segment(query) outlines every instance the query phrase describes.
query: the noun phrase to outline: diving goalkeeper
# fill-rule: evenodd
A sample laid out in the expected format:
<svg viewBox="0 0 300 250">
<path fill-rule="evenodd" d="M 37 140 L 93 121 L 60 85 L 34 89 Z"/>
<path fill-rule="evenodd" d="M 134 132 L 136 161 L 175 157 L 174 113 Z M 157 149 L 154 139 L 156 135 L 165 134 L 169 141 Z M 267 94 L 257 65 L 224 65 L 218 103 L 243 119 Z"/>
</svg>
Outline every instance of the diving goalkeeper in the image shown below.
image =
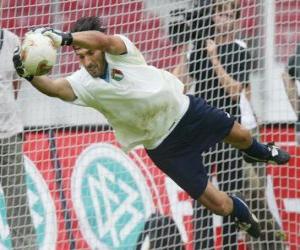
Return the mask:
<svg viewBox="0 0 300 250">
<path fill-rule="evenodd" d="M 46 76 L 31 76 L 25 70 L 17 48 L 13 59 L 15 67 L 19 75 L 30 81 L 33 86 L 46 95 L 59 98 L 70 103 L 94 108 L 103 114 L 115 130 L 116 137 L 123 147 L 127 151 L 138 145 L 143 145 L 153 162 L 191 196 L 214 213 L 223 216 L 232 216 L 240 228 L 246 231 L 253 237 L 260 237 L 260 229 L 258 220 L 241 197 L 234 195 L 229 195 L 220 191 L 209 181 L 205 168 L 202 163 L 201 153 L 218 142 L 223 141 L 232 145 L 242 151 L 247 159 L 252 161 L 281 164 L 288 163 L 290 155 L 273 145 L 264 145 L 252 138 L 249 132 L 238 123 L 229 114 L 208 105 L 203 99 L 183 94 L 183 85 L 175 76 L 170 73 L 147 64 L 141 53 L 128 38 L 122 35 L 107 35 L 101 24 L 100 19 L 96 17 L 83 17 L 77 21 L 70 32 L 66 33 L 48 28 L 40 29 L 38 31 L 51 38 L 56 47 L 65 46 L 72 46 L 79 59 L 81 66 L 79 70 L 67 77 L 53 80 Z"/>
</svg>

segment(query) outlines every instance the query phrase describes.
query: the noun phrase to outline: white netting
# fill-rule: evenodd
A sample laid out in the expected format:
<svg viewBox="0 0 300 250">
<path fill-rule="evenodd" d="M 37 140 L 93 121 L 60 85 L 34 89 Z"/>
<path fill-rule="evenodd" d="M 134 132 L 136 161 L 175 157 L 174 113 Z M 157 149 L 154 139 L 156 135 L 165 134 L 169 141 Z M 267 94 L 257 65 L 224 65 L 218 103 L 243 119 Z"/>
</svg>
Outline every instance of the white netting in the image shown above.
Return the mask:
<svg viewBox="0 0 300 250">
<path fill-rule="evenodd" d="M 300 59 L 293 56 L 300 41 L 300 2 L 296 0 L 239 0 L 240 17 L 232 31 L 212 26 L 213 13 L 219 12 L 221 23 L 235 13 L 215 5 L 209 0 L 100 0 L 59 1 L 55 0 L 0 0 L 1 26 L 22 38 L 28 29 L 38 26 L 49 26 L 68 31 L 73 23 L 82 16 L 101 16 L 105 21 L 109 34 L 118 33 L 128 36 L 142 52 L 148 63 L 173 72 L 186 84 L 188 93 L 204 97 L 210 103 L 236 116 L 264 142 L 274 141 L 292 154 L 292 159 L 288 166 L 247 166 L 237 152 L 221 145 L 206 154 L 204 160 L 214 183 L 227 192 L 241 191 L 259 218 L 263 229 L 262 237 L 257 240 L 249 239 L 242 233 L 237 234 L 225 218 L 223 226 L 221 217 L 213 216 L 194 202 L 177 186 L 153 165 L 143 149 L 138 149 L 126 155 L 120 150 L 113 133 L 103 116 L 91 109 L 74 106 L 38 93 L 28 82 L 23 81 L 17 97 L 17 107 L 25 128 L 23 147 L 28 197 L 33 222 L 29 222 L 24 203 L 24 189 L 14 189 L 21 181 L 20 168 L 15 168 L 13 162 L 22 162 L 20 155 L 22 142 L 21 138 L 0 139 L 1 182 L 3 191 L 0 196 L 0 249 L 10 249 L 12 236 L 8 225 L 14 225 L 15 245 L 22 249 L 32 249 L 28 246 L 35 241 L 40 249 L 223 249 L 265 249 L 299 249 L 300 207 L 300 183 L 299 138 L 297 142 L 298 92 Z M 63 48 L 60 52 L 51 77 L 64 77 L 79 68 L 78 61 L 71 48 Z M 11 58 L 0 50 L 0 121 L 4 123 L 10 109 L 5 108 L 4 90 L 10 83 L 3 74 L 9 69 Z M 218 43 L 218 57 L 227 75 L 213 67 L 213 59 L 207 54 L 206 41 L 209 37 Z M 241 98 L 237 87 L 224 89 L 224 81 L 243 86 Z M 12 211 L 11 222 L 7 219 L 8 210 Z M 31 230 L 32 223 L 35 227 L 36 241 Z M 9 174 L 20 177 L 13 180 L 8 179 Z M 14 122 L 5 128 L 15 127 Z"/>
</svg>

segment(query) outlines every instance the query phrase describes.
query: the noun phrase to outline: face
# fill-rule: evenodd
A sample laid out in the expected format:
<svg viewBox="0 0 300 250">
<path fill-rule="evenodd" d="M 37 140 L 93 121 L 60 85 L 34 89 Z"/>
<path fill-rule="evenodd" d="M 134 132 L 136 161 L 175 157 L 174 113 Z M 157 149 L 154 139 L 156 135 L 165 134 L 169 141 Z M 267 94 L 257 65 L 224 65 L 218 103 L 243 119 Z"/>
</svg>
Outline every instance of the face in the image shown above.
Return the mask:
<svg viewBox="0 0 300 250">
<path fill-rule="evenodd" d="M 81 64 L 88 72 L 94 78 L 102 76 L 105 72 L 106 62 L 104 52 L 103 52 L 99 50 L 92 50 L 80 48 L 79 49 L 75 49 L 75 52 L 78 56 Z"/>
<path fill-rule="evenodd" d="M 228 33 L 234 31 L 236 27 L 236 21 L 237 23 L 236 16 L 236 12 L 228 5 L 227 5 L 222 8 L 217 10 L 213 17 L 213 20 L 215 24 L 216 30 L 219 33 Z"/>
</svg>

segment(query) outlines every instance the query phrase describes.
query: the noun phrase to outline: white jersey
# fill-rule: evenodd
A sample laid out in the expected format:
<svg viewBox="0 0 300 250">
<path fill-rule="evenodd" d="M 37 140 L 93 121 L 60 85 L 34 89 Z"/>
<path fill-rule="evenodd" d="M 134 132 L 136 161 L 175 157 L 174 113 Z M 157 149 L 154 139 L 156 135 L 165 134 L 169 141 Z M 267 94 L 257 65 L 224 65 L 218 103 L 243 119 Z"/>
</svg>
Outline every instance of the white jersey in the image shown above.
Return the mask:
<svg viewBox="0 0 300 250">
<path fill-rule="evenodd" d="M 103 114 L 114 129 L 118 140 L 126 151 L 138 145 L 144 145 L 147 149 L 152 149 L 156 147 L 168 136 L 187 110 L 189 105 L 189 98 L 183 94 L 183 85 L 175 76 L 168 72 L 152 66 L 147 65 L 141 53 L 128 38 L 118 35 L 126 45 L 127 53 L 122 55 L 113 55 L 106 53 L 105 56 L 108 64 L 107 69 L 107 79 L 94 78 L 83 68 L 82 68 L 67 78 L 77 98 L 74 103 L 80 105 L 91 107 L 99 111 Z"/>
<path fill-rule="evenodd" d="M 18 37 L 14 34 L 7 30 L 3 30 L 3 43 L 2 47 L 0 51 L 0 138 L 7 138 L 12 136 L 22 131 L 23 129 L 22 123 L 17 110 L 17 107 L 14 96 L 13 80 L 17 78 L 13 64 L 12 59 L 14 50 L 17 45 L 19 45 L 19 41 Z"/>
</svg>

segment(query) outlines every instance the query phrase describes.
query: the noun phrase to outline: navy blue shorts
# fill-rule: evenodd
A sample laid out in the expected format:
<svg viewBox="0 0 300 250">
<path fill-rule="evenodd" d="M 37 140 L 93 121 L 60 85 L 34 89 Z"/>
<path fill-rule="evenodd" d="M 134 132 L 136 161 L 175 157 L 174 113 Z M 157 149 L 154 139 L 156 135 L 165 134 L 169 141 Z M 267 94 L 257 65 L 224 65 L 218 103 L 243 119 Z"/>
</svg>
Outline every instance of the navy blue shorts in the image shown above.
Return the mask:
<svg viewBox="0 0 300 250">
<path fill-rule="evenodd" d="M 222 141 L 230 132 L 234 123 L 234 118 L 230 116 L 226 113 L 216 108 L 209 106 L 204 99 L 198 97 L 190 96 L 190 104 L 186 113 L 168 137 L 156 148 L 152 150 L 147 150 L 148 154 L 155 164 L 194 199 L 198 199 L 205 190 L 208 182 L 208 177 L 207 172 L 202 162 L 202 153 L 218 142 Z"/>
</svg>

